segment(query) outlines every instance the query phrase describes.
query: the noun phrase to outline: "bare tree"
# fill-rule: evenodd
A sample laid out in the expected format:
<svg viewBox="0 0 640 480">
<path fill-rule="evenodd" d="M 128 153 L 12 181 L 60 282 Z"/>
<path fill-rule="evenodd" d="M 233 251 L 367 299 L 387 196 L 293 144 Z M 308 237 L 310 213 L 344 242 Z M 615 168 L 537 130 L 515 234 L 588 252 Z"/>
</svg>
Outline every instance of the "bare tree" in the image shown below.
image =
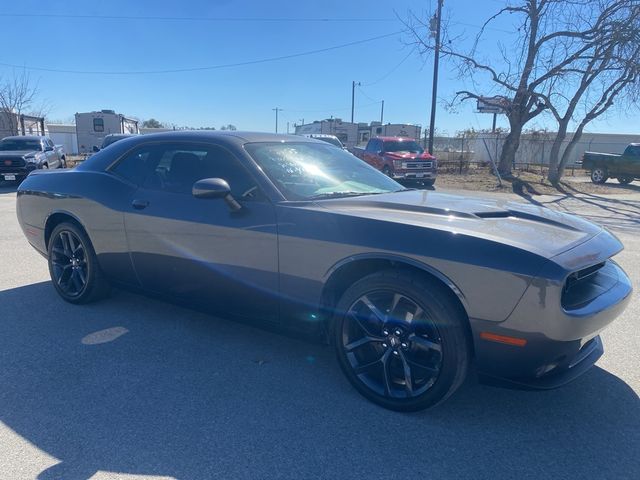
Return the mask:
<svg viewBox="0 0 640 480">
<path fill-rule="evenodd" d="M 637 8 L 638 0 L 515 0 L 505 2 L 505 6 L 489 17 L 482 25 L 470 49 L 464 50 L 456 46 L 465 43 L 452 38 L 451 29 L 447 26 L 441 54 L 455 61 L 459 69 L 460 76 L 473 82 L 474 89 L 459 91 L 456 97 L 461 100 L 482 99 L 488 96 L 499 96 L 496 105 L 502 107 L 510 125 L 510 130 L 504 141 L 498 168 L 502 175 L 510 174 L 524 126 L 550 107 L 549 101 L 560 87 L 565 97 L 573 97 L 572 89 L 581 88 L 563 80 L 578 68 L 584 68 L 586 59 L 599 47 L 603 56 L 612 35 L 612 18 L 618 18 L 620 10 Z M 507 16 L 513 22 L 514 30 L 509 37 L 512 41 L 507 45 L 501 41 L 497 41 L 498 56 L 492 58 L 479 53 L 487 32 L 496 20 Z M 425 32 L 429 27 L 427 23 L 411 13 L 405 24 L 411 33 L 411 44 L 417 45 L 421 54 L 430 53 L 433 48 Z M 479 82 L 486 79 L 490 81 L 490 91 L 480 92 Z"/>
<path fill-rule="evenodd" d="M 18 133 L 18 123 L 21 115 L 27 113 L 31 114 L 35 108 L 35 104 L 39 91 L 37 83 L 32 82 L 27 72 L 23 70 L 20 74 L 14 73 L 12 77 L 6 79 L 0 78 L 0 108 L 1 112 L 8 122 L 8 128 L 13 136 Z M 43 104 L 43 109 L 47 108 Z"/>
<path fill-rule="evenodd" d="M 571 69 L 566 71 L 566 78 L 562 78 L 563 83 L 568 83 L 578 86 L 571 90 L 571 96 L 565 96 L 562 87 L 552 93 L 545 100 L 558 124 L 558 130 L 551 148 L 548 178 L 554 184 L 559 182 L 576 145 L 581 138 L 586 125 L 605 113 L 613 105 L 615 100 L 626 94 L 626 98 L 630 104 L 637 104 L 635 95 L 640 79 L 640 65 L 636 62 L 640 51 L 640 4 L 636 2 L 616 2 L 615 9 L 602 9 L 606 16 L 600 23 L 602 27 L 601 41 L 582 57 Z M 568 135 L 568 129 L 571 122 L 576 122 L 577 128 L 563 152 L 562 146 Z"/>
</svg>

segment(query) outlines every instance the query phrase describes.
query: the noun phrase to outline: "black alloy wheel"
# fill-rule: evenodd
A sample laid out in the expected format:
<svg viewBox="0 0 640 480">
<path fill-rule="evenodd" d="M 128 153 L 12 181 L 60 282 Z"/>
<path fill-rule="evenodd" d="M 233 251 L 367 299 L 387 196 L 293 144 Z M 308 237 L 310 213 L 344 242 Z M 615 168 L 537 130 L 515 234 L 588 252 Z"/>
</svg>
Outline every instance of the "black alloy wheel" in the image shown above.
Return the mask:
<svg viewBox="0 0 640 480">
<path fill-rule="evenodd" d="M 347 313 L 347 321 L 343 322 L 342 337 L 342 345 L 350 366 L 361 381 L 377 394 L 393 398 L 413 398 L 427 391 L 437 381 L 442 361 L 442 342 L 437 327 L 416 302 L 403 294 L 391 291 L 378 291 L 364 294 L 354 302 Z"/>
<path fill-rule="evenodd" d="M 447 289 L 438 282 L 416 272 L 400 270 L 386 270 L 365 277 L 354 284 L 344 293 L 337 306 L 334 321 L 334 339 L 338 360 L 343 371 L 354 387 L 366 398 L 386 408 L 402 411 L 415 411 L 433 406 L 443 401 L 458 388 L 466 376 L 470 355 L 470 343 L 465 327 L 466 315 Z"/>
<path fill-rule="evenodd" d="M 48 249 L 49 271 L 55 289 L 64 300 L 73 303 L 87 303 L 106 296 L 109 290 L 109 283 L 103 276 L 100 270 L 95 253 L 87 236 L 79 227 L 71 223 L 62 223 L 54 229 L 49 240 Z"/>
</svg>

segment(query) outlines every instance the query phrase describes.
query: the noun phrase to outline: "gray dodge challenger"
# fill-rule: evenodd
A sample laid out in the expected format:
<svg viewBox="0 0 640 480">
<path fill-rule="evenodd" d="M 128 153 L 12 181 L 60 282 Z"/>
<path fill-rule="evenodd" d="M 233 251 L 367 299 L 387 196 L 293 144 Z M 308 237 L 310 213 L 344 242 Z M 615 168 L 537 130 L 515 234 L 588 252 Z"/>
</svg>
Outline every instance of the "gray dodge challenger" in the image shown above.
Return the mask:
<svg viewBox="0 0 640 480">
<path fill-rule="evenodd" d="M 71 170 L 34 172 L 18 187 L 17 216 L 28 242 L 47 259 L 53 286 L 65 301 L 80 304 L 104 298 L 113 285 L 154 295 L 231 318 L 319 339 L 332 345 L 347 379 L 366 398 L 386 408 L 405 411 L 424 409 L 443 401 L 460 386 L 471 367 L 485 383 L 530 389 L 549 389 L 563 385 L 585 372 L 604 353 L 599 333 L 625 309 L 632 292 L 631 281 L 612 258 L 623 245 L 611 233 L 585 220 L 531 205 L 471 198 L 407 189 L 345 151 L 324 142 L 296 136 L 235 132 L 172 132 L 125 138 Z"/>
</svg>

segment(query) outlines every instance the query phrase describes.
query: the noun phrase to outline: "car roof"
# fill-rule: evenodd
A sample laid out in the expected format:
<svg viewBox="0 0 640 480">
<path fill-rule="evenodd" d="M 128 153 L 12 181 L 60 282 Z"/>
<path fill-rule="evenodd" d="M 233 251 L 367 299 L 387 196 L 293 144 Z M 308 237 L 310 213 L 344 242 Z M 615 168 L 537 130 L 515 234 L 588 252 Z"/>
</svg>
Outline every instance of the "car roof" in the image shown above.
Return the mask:
<svg viewBox="0 0 640 480">
<path fill-rule="evenodd" d="M 380 139 L 384 141 L 416 141 L 416 139 L 409 137 L 405 137 L 385 136 L 377 136 L 373 138 L 375 138 Z"/>
<path fill-rule="evenodd" d="M 186 130 L 184 131 L 172 131 L 130 136 L 112 144 L 108 148 L 93 155 L 75 168 L 82 170 L 98 171 L 103 170 L 112 163 L 115 158 L 138 145 L 153 142 L 200 142 L 213 141 L 222 146 L 238 148 L 247 143 L 270 142 L 287 142 L 296 143 L 304 142 L 320 144 L 324 144 L 325 142 L 311 138 L 294 135 L 257 132 L 227 131 L 198 131 Z"/>
<path fill-rule="evenodd" d="M 339 138 L 335 135 L 322 133 L 305 133 L 307 134 L 302 134 L 302 136 L 312 138 Z"/>
<path fill-rule="evenodd" d="M 40 141 L 40 140 L 45 137 L 41 136 L 30 135 L 24 136 L 19 135 L 17 136 L 11 136 L 5 137 L 1 140 L 5 140 L 9 139 L 13 140 L 17 139 L 34 140 Z"/>
</svg>

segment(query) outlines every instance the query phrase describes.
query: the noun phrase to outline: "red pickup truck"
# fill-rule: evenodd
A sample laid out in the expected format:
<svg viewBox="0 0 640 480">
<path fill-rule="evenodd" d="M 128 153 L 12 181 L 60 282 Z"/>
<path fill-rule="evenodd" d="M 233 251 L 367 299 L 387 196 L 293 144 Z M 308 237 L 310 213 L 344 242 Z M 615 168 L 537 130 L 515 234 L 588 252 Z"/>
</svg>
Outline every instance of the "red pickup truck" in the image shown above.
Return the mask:
<svg viewBox="0 0 640 480">
<path fill-rule="evenodd" d="M 402 137 L 376 137 L 369 140 L 365 148 L 353 147 L 351 153 L 394 179 L 411 179 L 420 180 L 429 185 L 434 185 L 437 172 L 437 161 L 435 157 L 426 152 L 414 139 Z"/>
</svg>

